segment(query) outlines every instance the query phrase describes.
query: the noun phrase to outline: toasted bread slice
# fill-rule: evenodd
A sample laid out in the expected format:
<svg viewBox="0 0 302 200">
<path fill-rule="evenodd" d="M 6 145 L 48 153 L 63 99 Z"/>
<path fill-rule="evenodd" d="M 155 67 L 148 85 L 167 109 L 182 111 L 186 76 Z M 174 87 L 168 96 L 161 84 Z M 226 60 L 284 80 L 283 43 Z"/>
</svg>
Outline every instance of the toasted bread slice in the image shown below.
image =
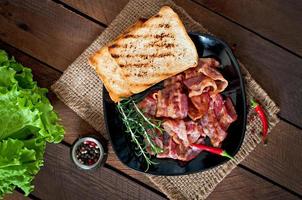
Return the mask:
<svg viewBox="0 0 302 200">
<path fill-rule="evenodd" d="M 109 51 L 120 67 L 124 76 L 129 84 L 129 88 L 132 93 L 138 93 L 165 79 L 181 72 L 191 67 L 195 67 L 198 62 L 198 55 L 194 44 L 188 35 L 181 21 L 178 16 L 170 7 L 165 6 L 160 9 L 159 13 L 148 20 L 139 26 L 131 30 L 113 42 L 109 47 Z"/>
<path fill-rule="evenodd" d="M 95 70 L 97 74 L 102 81 L 104 85 L 109 93 L 110 97 L 114 102 L 118 102 L 119 101 L 124 97 L 128 97 L 132 95 L 131 91 L 129 90 L 129 86 L 121 70 L 121 69 L 109 52 L 107 45 L 97 52 L 91 57 L 90 57 L 89 61 L 91 65 Z"/>
<path fill-rule="evenodd" d="M 158 14 L 152 17 L 148 20 L 141 19 L 125 31 L 112 42 L 94 54 L 89 60 L 90 64 L 96 71 L 99 77 L 103 82 L 110 95 L 111 99 L 116 102 L 120 101 L 121 99 L 143 91 L 155 84 L 165 79 L 183 71 L 191 67 L 195 67 L 198 62 L 198 55 L 195 46 L 187 34 L 183 25 L 176 13 L 170 8 L 166 6 L 161 8 Z"/>
<path fill-rule="evenodd" d="M 147 22 L 147 19 L 141 18 L 138 21 L 132 25 L 125 30 L 113 41 L 106 45 L 109 46 L 113 45 L 114 41 L 115 41 L 121 38 L 132 31 L 142 26 L 142 25 L 146 20 Z"/>
<path fill-rule="evenodd" d="M 108 50 L 108 46 L 105 46 L 94 54 L 94 55 L 89 58 L 89 62 L 92 67 L 93 68 L 94 68 L 98 76 L 102 81 L 104 85 L 109 93 L 111 99 L 115 102 L 117 102 L 121 100 L 121 98 L 125 98 L 131 96 L 132 94 L 129 89 L 128 83 L 123 75 L 121 70 L 119 66 L 116 62 L 112 57 Z M 129 32 L 142 25 L 145 20 L 141 19 L 131 26 L 124 32 L 116 38 L 120 38 L 122 37 Z M 107 44 L 110 45 L 111 43 Z"/>
</svg>

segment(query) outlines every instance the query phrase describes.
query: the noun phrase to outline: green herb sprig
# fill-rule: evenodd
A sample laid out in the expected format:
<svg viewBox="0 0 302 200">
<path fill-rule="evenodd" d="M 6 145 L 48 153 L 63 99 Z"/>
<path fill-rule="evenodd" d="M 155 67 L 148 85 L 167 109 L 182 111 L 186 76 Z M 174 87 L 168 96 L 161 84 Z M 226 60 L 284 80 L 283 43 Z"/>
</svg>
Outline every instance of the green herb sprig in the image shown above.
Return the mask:
<svg viewBox="0 0 302 200">
<path fill-rule="evenodd" d="M 146 116 L 141 109 L 139 109 L 136 102 L 133 98 L 129 98 L 118 103 L 117 107 L 121 115 L 123 123 L 126 128 L 126 132 L 130 135 L 132 142 L 136 144 L 135 150 L 136 156 L 141 156 L 145 161 L 147 165 L 146 172 L 149 168 L 151 164 L 157 164 L 151 160 L 151 155 L 147 152 L 146 147 L 150 147 L 152 152 L 155 154 L 161 153 L 163 150 L 155 144 L 153 139 L 159 134 L 163 134 L 163 129 L 161 128 L 162 120 L 151 119 Z"/>
</svg>

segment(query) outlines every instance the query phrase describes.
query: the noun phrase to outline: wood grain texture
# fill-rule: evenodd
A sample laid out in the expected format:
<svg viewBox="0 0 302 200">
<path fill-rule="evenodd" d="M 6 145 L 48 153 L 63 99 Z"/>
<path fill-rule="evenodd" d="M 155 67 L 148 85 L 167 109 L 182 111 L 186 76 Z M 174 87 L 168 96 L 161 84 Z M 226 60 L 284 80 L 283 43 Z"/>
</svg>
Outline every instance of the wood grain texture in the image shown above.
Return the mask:
<svg viewBox="0 0 302 200">
<path fill-rule="evenodd" d="M 227 42 L 231 47 L 234 43 L 237 45 L 235 53 L 241 62 L 246 64 L 247 68 L 255 80 L 259 83 L 281 108 L 280 116 L 302 127 L 302 112 L 298 108 L 302 108 L 302 69 L 298 66 L 302 66 L 302 59 L 286 51 L 239 26 L 212 12 L 191 1 L 187 1 L 175 0 L 175 2 L 189 12 L 194 19 L 204 25 L 209 31 Z"/>
<path fill-rule="evenodd" d="M 288 124 L 283 121 L 281 121 L 274 129 L 272 133 L 269 138 L 269 143 L 267 146 L 259 145 L 254 152 L 252 152 L 246 160 L 241 163 L 260 174 L 265 174 L 265 176 L 274 181 L 280 183 L 284 186 L 302 195 L 302 156 L 300 148 L 302 147 L 302 131 Z"/>
<path fill-rule="evenodd" d="M 261 35 L 302 56 L 302 41 L 300 37 L 302 30 L 301 22 L 302 18 L 301 12 L 302 8 L 302 1 L 296 0 L 286 0 L 288 1 L 276 0 L 271 1 L 269 0 L 226 0 L 222 1 L 218 0 L 195 0 L 208 8 L 254 31 Z"/>
<path fill-rule="evenodd" d="M 17 191 L 15 191 L 11 194 L 9 194 L 5 196 L 3 200 L 31 200 L 31 198 L 27 197 L 26 197 L 21 193 Z"/>
<path fill-rule="evenodd" d="M 50 199 L 80 200 L 87 199 L 91 200 L 96 199 L 139 199 L 164 199 L 163 197 L 140 185 L 132 181 L 105 167 L 92 171 L 85 171 L 77 169 L 70 159 L 70 152 L 67 146 L 60 144 L 49 144 L 46 149 L 44 166 L 34 180 L 35 188 L 33 195 L 45 200 Z"/>
<path fill-rule="evenodd" d="M 74 8 L 87 15 L 105 24 L 110 24 L 112 21 L 116 16 L 124 7 L 128 2 L 128 0 L 77 0 L 62 0 L 62 3 L 63 2 Z"/>
<path fill-rule="evenodd" d="M 214 192 L 209 195 L 208 200 L 218 200 L 216 199 L 223 200 L 238 199 L 247 200 L 256 200 L 254 199 L 261 200 L 290 200 L 299 199 L 299 198 L 272 184 L 252 174 L 248 173 L 244 170 L 237 167 L 237 168 L 232 171 L 215 189 Z"/>
<path fill-rule="evenodd" d="M 82 119 L 73 111 L 57 98 L 55 94 L 50 91 L 48 94 L 48 96 L 55 110 L 59 115 L 61 119 L 61 123 L 65 129 L 64 141 L 71 144 L 80 136 L 92 134 L 98 135 L 99 133 L 86 122 Z M 38 83 L 40 87 L 45 87 L 49 89 L 52 84 L 60 77 L 62 73 L 55 70 L 47 66 L 19 51 L 14 48 L 10 47 L 4 43 L 0 41 L 0 49 L 6 50 L 9 54 L 13 56 L 21 63 L 25 66 L 30 67 L 34 76 L 34 78 Z M 160 190 L 143 174 L 135 171 L 125 166 L 120 162 L 115 154 L 112 149 L 112 147 L 109 143 L 109 150 L 108 154 L 107 163 L 108 164 L 128 175 L 155 189 L 156 190 Z"/>
<path fill-rule="evenodd" d="M 53 2 L 37 1 L 37 3 L 27 5 L 30 1 L 13 0 L 6 4 L 1 3 L 1 7 L 6 9 L 1 9 L 0 22 L 4 28 L 0 30 L 0 38 L 16 47 L 21 49 L 26 52 L 61 70 L 65 69 L 68 65 L 96 36 L 103 28 L 90 21 L 88 21 L 80 16 L 67 10 L 63 7 Z M 300 99 L 302 99 L 302 72 L 297 66 L 302 66 L 302 59 L 290 53 L 263 39 L 218 15 L 206 9 L 191 1 L 184 1 L 176 0 L 177 3 L 190 13 L 192 17 L 207 27 L 210 31 L 226 41 L 231 45 L 236 44 L 237 48 L 236 54 L 242 62 L 247 64 L 247 67 L 253 76 L 276 102 L 281 108 L 280 116 L 302 127 L 302 113 L 298 108 L 302 107 Z M 16 25 L 18 21 L 22 21 L 26 24 L 30 24 L 30 31 L 25 31 Z M 75 33 L 76 37 L 70 35 L 62 37 L 57 37 L 58 33 L 71 32 L 67 30 Z M 49 21 L 49 27 L 39 18 L 42 16 Z M 69 23 L 61 24 L 57 22 L 59 18 Z M 35 10 L 37 6 L 40 12 L 31 13 L 31 9 Z M 18 14 L 22 7 L 25 16 Z M 86 43 L 81 45 L 77 43 L 78 39 Z M 37 35 L 33 35 L 33 33 L 41 33 L 43 29 L 43 34 Z M 14 13 L 10 18 L 8 13 Z M 37 41 L 37 36 L 43 37 Z M 50 11 L 44 12 L 48 7 Z M 91 6 L 96 1 L 91 1 Z M 56 54 L 59 50 L 61 54 Z M 48 16 L 51 12 L 52 17 Z M 20 1 L 20 3 L 12 3 Z M 103 4 L 104 7 L 108 4 Z"/>
<path fill-rule="evenodd" d="M 55 31 L 59 31 L 61 35 L 71 27 L 78 27 L 73 23 L 84 20 L 83 25 L 77 28 L 71 28 L 75 34 L 83 34 L 74 37 L 87 45 L 92 41 L 94 36 L 90 35 L 93 31 L 88 31 L 87 35 L 78 32 L 80 29 L 96 25 L 86 25 L 92 23 L 72 13 L 50 1 L 40 1 L 35 5 L 30 1 L 26 1 L 29 5 L 18 4 L 19 1 L 10 1 L 10 3 L 3 3 L 4 1 L 0 1 L 0 23 L 2 28 L 0 30 L 0 38 L 18 48 L 61 70 L 65 69 L 69 63 L 83 50 L 85 45 L 79 45 L 77 41 L 71 45 L 73 37 L 57 38 L 54 39 Z M 204 24 L 212 32 L 232 44 L 237 44 L 237 55 L 244 63 L 248 63 L 248 67 L 254 76 L 279 104 L 282 110 L 282 115 L 291 120 L 300 123 L 301 113 L 299 109 L 301 96 L 301 70 L 296 66 L 301 66 L 301 60 L 270 43 L 241 28 L 225 19 L 202 8 L 194 3 L 186 1 L 176 1 L 182 6 L 196 19 Z M 55 98 L 52 102 L 62 118 L 62 122 L 67 128 L 67 135 L 72 135 L 65 141 L 72 142 L 78 133 L 78 129 L 89 125 L 84 122 L 80 125 L 76 124 L 76 114 L 69 110 L 70 113 L 68 118 L 64 119 L 64 114 L 68 108 L 61 103 L 61 107 L 59 102 Z M 266 167 L 273 169 L 270 171 L 264 171 L 269 177 L 279 176 L 279 174 L 274 172 L 274 167 L 268 163 Z M 41 9 L 38 5 L 46 3 L 47 9 L 49 5 L 54 8 L 50 10 L 50 14 L 46 15 L 45 8 Z M 34 74 L 43 73 L 44 69 L 43 65 L 37 64 L 37 70 Z M 46 84 L 52 81 L 43 74 L 41 84 Z M 292 149 L 293 152 L 301 152 L 301 145 L 292 145 L 296 149 Z M 288 177 L 296 176 L 295 171 L 284 171 Z M 274 152 L 285 147 L 282 146 L 272 146 Z M 287 140 L 296 142 L 302 139 L 300 137 Z M 27 23 L 17 25 L 18 21 L 25 22 L 31 22 L 29 27 Z M 60 25 L 61 18 L 72 24 L 65 23 Z M 286 165 L 291 163 L 282 163 L 284 169 L 291 168 Z M 45 26 L 45 21 L 51 21 L 50 26 Z M 287 180 L 275 180 L 282 185 L 287 183 L 279 182 Z M 31 7 L 35 8 L 36 13 L 32 13 Z M 86 128 L 83 128 L 81 132 L 86 133 Z M 258 163 L 264 163 L 258 157 Z M 100 33 L 101 27 L 96 27 Z M 30 27 L 30 34 L 26 30 Z M 112 158 L 112 162 L 119 162 Z M 294 137 L 289 134 L 286 137 Z M 273 156 L 269 159 L 275 159 Z M 77 123 L 81 122 L 80 118 Z M 280 141 L 284 140 L 283 136 Z"/>
<path fill-rule="evenodd" d="M 73 13 L 52 1 L 44 0 L 39 1 L 27 0 L 0 0 L 0 39 L 43 61 L 63 71 L 73 60 L 77 58 L 82 51 L 100 34 L 103 28 L 80 16 Z"/>
<path fill-rule="evenodd" d="M 272 132 L 270 136 L 270 144 L 266 147 L 259 146 L 254 153 L 251 154 L 243 164 L 252 169 L 282 185 L 283 185 L 297 192 L 301 191 L 299 187 L 302 180 L 301 173 L 301 155 L 294 153 L 302 151 L 302 147 L 301 143 L 302 139 L 302 132 L 282 121 Z M 60 115 L 62 119 L 62 122 L 66 129 L 65 141 L 71 144 L 79 135 L 91 134 L 97 134 L 96 131 L 85 122 L 70 109 L 55 97 L 55 95 L 51 94 L 50 98 L 55 109 Z M 27 66 L 32 68 L 34 76 L 40 86 L 45 87 L 49 87 L 53 81 L 54 81 L 62 74 L 42 64 L 36 60 L 14 49 L 9 47 L 3 43 L 0 43 L 0 48 L 8 51 L 11 55 L 15 56 L 17 60 Z M 146 176 L 131 169 L 123 165 L 117 158 L 112 149 L 111 145 L 109 145 L 109 153 L 107 163 L 115 168 L 144 183 L 158 190 L 158 189 Z M 278 157 L 270 152 L 285 152 L 278 154 Z M 278 163 L 273 165 L 270 163 Z M 290 179 L 287 177 L 295 177 Z M 267 151 L 266 148 L 270 148 Z"/>
</svg>

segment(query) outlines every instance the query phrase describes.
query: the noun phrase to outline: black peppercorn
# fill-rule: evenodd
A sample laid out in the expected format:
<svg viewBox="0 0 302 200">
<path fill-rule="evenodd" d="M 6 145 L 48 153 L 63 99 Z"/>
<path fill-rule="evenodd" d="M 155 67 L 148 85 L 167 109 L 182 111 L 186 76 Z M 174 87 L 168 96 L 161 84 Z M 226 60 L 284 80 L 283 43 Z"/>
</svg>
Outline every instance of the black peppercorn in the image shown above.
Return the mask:
<svg viewBox="0 0 302 200">
<path fill-rule="evenodd" d="M 105 162 L 107 155 L 106 157 L 106 152 L 102 143 L 97 139 L 93 137 L 82 137 L 75 141 L 71 149 L 71 156 L 72 160 L 79 168 L 87 170 L 91 169 L 95 169 L 100 166 Z"/>
<path fill-rule="evenodd" d="M 76 157 L 79 161 L 81 163 L 85 165 L 91 165 L 95 164 L 98 160 L 100 156 L 100 152 L 98 150 L 97 145 L 95 142 L 91 141 L 85 141 L 78 146 L 76 150 Z"/>
</svg>

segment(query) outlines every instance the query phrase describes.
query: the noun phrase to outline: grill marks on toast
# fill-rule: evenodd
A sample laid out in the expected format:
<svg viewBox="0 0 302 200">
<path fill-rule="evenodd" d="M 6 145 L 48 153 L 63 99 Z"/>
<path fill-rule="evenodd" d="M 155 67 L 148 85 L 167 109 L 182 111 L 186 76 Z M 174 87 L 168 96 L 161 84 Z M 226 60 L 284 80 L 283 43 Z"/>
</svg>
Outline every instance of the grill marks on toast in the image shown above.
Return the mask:
<svg viewBox="0 0 302 200">
<path fill-rule="evenodd" d="M 151 34 L 147 34 L 139 35 L 141 34 L 128 33 L 123 36 L 123 39 L 129 39 L 123 41 L 124 43 L 121 43 L 117 42 L 108 47 L 112 57 L 117 60 L 121 68 L 129 67 L 129 68 L 133 67 L 138 68 L 147 67 L 151 67 L 154 59 L 158 58 L 171 57 L 175 56 L 172 50 L 177 46 L 173 42 L 175 39 L 173 34 L 168 30 L 172 25 L 165 23 L 161 23 L 159 24 L 153 24 L 145 26 L 145 28 L 152 28 L 161 30 L 161 33 Z M 127 52 L 126 49 L 132 49 L 134 53 L 137 47 L 132 44 L 133 39 L 139 39 L 147 41 L 151 41 L 146 44 L 144 44 L 144 48 L 155 48 L 155 53 L 148 54 L 138 53 L 128 54 L 130 53 L 119 53 L 122 52 Z M 139 73 L 134 76 L 141 77 L 145 74 Z M 160 15 L 156 16 L 157 18 L 161 17 Z M 119 49 L 118 51 L 114 51 L 114 49 Z M 135 58 L 135 62 L 134 63 L 133 58 Z M 126 43 L 125 41 L 130 41 Z M 129 77 L 130 75 L 125 76 Z M 148 61 L 147 63 L 144 61 Z"/>
<path fill-rule="evenodd" d="M 153 75 L 158 76 L 170 76 L 175 74 L 173 73 L 165 72 L 161 72 L 157 73 L 159 72 L 154 72 Z M 148 72 L 146 71 L 141 71 L 138 73 L 134 73 L 134 75 L 141 78 L 148 74 Z M 125 77 L 129 77 L 133 75 L 132 73 L 124 73 L 124 75 Z"/>
<path fill-rule="evenodd" d="M 163 48 L 167 48 L 167 49 L 176 47 L 177 45 L 173 43 L 169 42 L 166 42 L 157 40 L 152 42 L 151 42 L 145 45 L 145 47 L 152 47 Z M 111 49 L 118 48 L 126 49 L 127 48 L 131 48 L 132 46 L 132 44 L 131 43 L 128 43 L 124 44 L 114 44 L 108 47 Z"/>
<path fill-rule="evenodd" d="M 169 33 L 153 34 L 155 35 L 149 34 L 140 35 L 130 34 L 131 33 L 127 34 L 124 36 L 122 37 L 125 39 L 135 39 L 139 38 L 146 39 L 154 38 L 158 39 L 162 39 L 166 37 L 170 38 L 174 38 L 175 37 L 171 34 Z"/>
<path fill-rule="evenodd" d="M 152 58 L 160 58 L 169 56 L 173 56 L 173 54 L 169 52 L 165 52 L 167 53 L 160 53 L 156 54 L 158 53 L 150 54 L 112 54 L 112 57 L 116 59 L 120 58 L 121 57 L 131 58 L 138 57 L 144 59 L 144 60 Z"/>
<path fill-rule="evenodd" d="M 160 9 L 159 13 L 155 15 L 147 20 L 141 19 L 121 34 L 113 41 L 109 43 L 104 47 L 102 52 L 97 52 L 92 58 L 90 63 L 94 68 L 108 90 L 112 100 L 116 102 L 120 101 L 122 97 L 128 97 L 143 91 L 153 85 L 163 80 L 189 68 L 197 65 L 198 55 L 194 44 L 187 34 L 185 28 L 178 15 L 168 6 L 165 6 Z"/>
<path fill-rule="evenodd" d="M 109 50 L 112 56 L 119 65 L 123 72 L 123 74 L 128 81 L 130 88 L 136 88 L 132 91 L 135 93 L 140 91 L 140 88 L 146 88 L 158 82 L 159 79 L 164 79 L 164 77 L 168 77 L 175 74 L 175 71 L 172 67 L 171 70 L 167 70 L 168 66 L 167 61 L 170 59 L 171 63 L 179 61 L 175 61 L 184 56 L 178 54 L 183 45 L 176 41 L 178 38 L 174 30 L 174 24 L 167 20 L 165 16 L 158 14 L 150 18 L 153 19 L 152 23 L 144 23 L 140 25 L 139 29 L 127 33 L 119 40 L 117 40 L 109 46 Z M 163 66 L 167 67 L 164 70 Z"/>
<path fill-rule="evenodd" d="M 168 49 L 176 47 L 176 46 L 178 46 L 173 43 L 166 42 L 154 41 L 155 42 L 151 42 L 145 46 L 147 47 L 151 47 L 164 48 Z"/>
<path fill-rule="evenodd" d="M 120 64 L 120 66 L 121 68 L 126 67 L 147 67 L 151 66 L 151 63 L 132 63 L 128 64 L 127 65 L 125 64 Z"/>
<path fill-rule="evenodd" d="M 155 27 L 162 28 L 168 28 L 172 27 L 168 24 L 157 24 L 159 25 L 155 25 Z"/>
</svg>

